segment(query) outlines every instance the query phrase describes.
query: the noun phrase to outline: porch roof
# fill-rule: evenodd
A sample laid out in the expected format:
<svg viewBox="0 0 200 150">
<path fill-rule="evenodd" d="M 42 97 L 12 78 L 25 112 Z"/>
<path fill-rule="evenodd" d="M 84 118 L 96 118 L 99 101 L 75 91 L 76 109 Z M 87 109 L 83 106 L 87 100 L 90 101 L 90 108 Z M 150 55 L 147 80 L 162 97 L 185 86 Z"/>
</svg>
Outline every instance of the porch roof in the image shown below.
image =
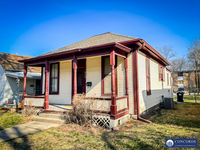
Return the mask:
<svg viewBox="0 0 200 150">
<path fill-rule="evenodd" d="M 22 72 L 7 72 L 6 75 L 7 76 L 14 78 L 24 78 L 24 73 Z M 41 78 L 41 73 L 37 72 L 27 72 L 27 78 Z"/>
</svg>

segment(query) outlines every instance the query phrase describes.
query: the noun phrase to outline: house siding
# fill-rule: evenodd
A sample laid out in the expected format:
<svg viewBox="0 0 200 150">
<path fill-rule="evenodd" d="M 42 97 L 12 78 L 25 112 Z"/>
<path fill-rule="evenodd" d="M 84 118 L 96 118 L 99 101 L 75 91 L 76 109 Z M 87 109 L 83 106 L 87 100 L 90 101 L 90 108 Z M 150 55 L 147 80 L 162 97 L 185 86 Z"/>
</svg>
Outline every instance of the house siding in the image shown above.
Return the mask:
<svg viewBox="0 0 200 150">
<path fill-rule="evenodd" d="M 138 71 L 139 89 L 139 97 L 140 109 L 140 113 L 141 113 L 150 108 L 158 104 L 162 101 L 162 95 L 164 95 L 164 97 L 172 97 L 172 92 L 170 84 L 168 87 L 167 82 L 167 73 L 168 73 L 165 68 L 164 74 L 165 72 L 165 82 L 161 81 L 159 81 L 159 77 L 158 68 L 159 64 L 155 61 L 151 59 L 150 60 L 150 70 L 151 88 L 151 95 L 147 95 L 146 90 L 146 56 L 141 52 L 139 52 L 138 55 Z M 171 77 L 171 74 L 168 76 Z"/>
<path fill-rule="evenodd" d="M 0 106 L 1 106 L 5 103 L 4 99 L 4 95 L 5 81 L 5 72 L 1 65 L 0 66 L 0 85 L 1 83 L 0 90 Z"/>
<path fill-rule="evenodd" d="M 128 85 L 129 99 L 129 114 L 134 114 L 134 100 L 133 85 L 133 61 L 132 56 L 133 54 L 131 53 L 129 54 L 128 55 Z"/>
<path fill-rule="evenodd" d="M 50 94 L 49 97 L 49 103 L 54 104 L 71 104 L 72 90 L 72 61 L 66 60 L 68 61 L 61 61 L 60 64 L 60 72 L 59 89 L 59 93 L 58 95 L 54 95 Z M 44 81 L 43 84 L 45 83 Z M 50 86 L 49 87 L 50 89 Z"/>
<path fill-rule="evenodd" d="M 126 92 L 126 90 L 125 92 L 126 88 L 125 81 L 126 83 L 125 77 L 125 73 L 124 62 L 124 58 L 117 56 L 117 81 L 118 95 L 116 96 L 120 97 L 125 96 Z"/>
<path fill-rule="evenodd" d="M 98 57 L 92 57 L 86 58 L 86 83 L 88 82 L 92 82 L 92 86 L 90 87 L 86 86 L 86 96 L 93 97 L 101 97 L 101 56 L 96 56 Z"/>
</svg>

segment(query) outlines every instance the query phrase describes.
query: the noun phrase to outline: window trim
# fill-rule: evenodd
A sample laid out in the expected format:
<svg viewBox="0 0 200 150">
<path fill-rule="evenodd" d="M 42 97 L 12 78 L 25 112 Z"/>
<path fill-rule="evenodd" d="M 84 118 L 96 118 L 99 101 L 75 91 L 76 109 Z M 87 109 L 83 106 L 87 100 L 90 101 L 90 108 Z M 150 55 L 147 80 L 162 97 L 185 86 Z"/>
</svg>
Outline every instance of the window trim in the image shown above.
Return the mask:
<svg viewBox="0 0 200 150">
<path fill-rule="evenodd" d="M 158 73 L 159 81 L 161 81 L 165 82 L 165 70 L 164 69 L 165 67 L 159 64 L 158 67 Z M 162 73 L 162 77 L 160 79 L 160 74 L 159 70 L 161 67 Z"/>
<path fill-rule="evenodd" d="M 169 73 L 167 73 L 167 84 L 169 87 Z"/>
<path fill-rule="evenodd" d="M 59 80 L 60 76 L 60 63 L 58 62 L 56 63 L 51 63 L 50 66 L 50 77 L 49 80 L 50 80 L 49 84 L 50 82 L 49 87 L 49 94 L 52 95 L 59 95 L 59 82 L 60 78 Z M 58 64 L 58 75 L 57 80 L 58 78 L 57 85 L 57 92 L 52 92 L 51 86 L 52 82 L 51 78 L 52 80 L 52 65 L 54 64 Z"/>
<path fill-rule="evenodd" d="M 113 93 L 109 94 L 104 94 L 104 65 L 105 65 L 104 61 L 105 57 L 109 57 L 110 59 L 110 55 L 106 55 L 108 56 L 101 56 L 101 95 L 104 96 L 111 96 L 112 94 Z M 116 90 L 115 88 L 116 94 L 115 92 L 116 96 L 118 95 L 118 91 L 117 78 L 117 56 L 115 56 L 115 70 L 114 68 L 115 74 L 115 80 Z M 112 84 L 111 82 L 111 86 L 112 88 Z M 112 78 L 112 76 L 110 77 Z M 111 80 L 112 83 L 112 79 Z M 111 65 L 110 66 L 111 68 Z M 112 93 L 112 90 L 111 91 Z"/>
<path fill-rule="evenodd" d="M 150 68 L 150 58 L 148 57 L 147 56 L 145 62 L 146 60 L 145 65 L 146 63 L 146 89 L 147 95 L 151 95 L 151 75 L 150 71 L 151 73 Z M 148 67 L 149 71 L 149 75 L 147 75 L 147 62 L 148 60 L 149 64 L 149 69 Z M 148 83 L 147 82 L 147 78 L 149 78 L 149 91 L 147 91 Z"/>
</svg>

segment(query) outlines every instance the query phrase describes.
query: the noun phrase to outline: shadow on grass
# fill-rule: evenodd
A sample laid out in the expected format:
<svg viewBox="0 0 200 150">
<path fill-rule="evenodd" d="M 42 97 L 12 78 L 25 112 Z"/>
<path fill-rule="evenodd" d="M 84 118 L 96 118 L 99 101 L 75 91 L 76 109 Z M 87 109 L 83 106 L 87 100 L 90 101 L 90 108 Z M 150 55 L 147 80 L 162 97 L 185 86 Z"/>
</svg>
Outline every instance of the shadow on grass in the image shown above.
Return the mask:
<svg viewBox="0 0 200 150">
<path fill-rule="evenodd" d="M 13 133 L 18 134 L 16 135 L 21 136 L 19 141 L 18 143 L 15 138 L 13 139 L 7 140 L 9 141 L 3 141 L 5 142 L 11 146 L 13 148 L 11 149 L 18 150 L 25 150 L 30 149 L 31 145 L 31 143 L 26 135 L 24 136 L 22 136 L 24 134 L 20 132 L 17 128 L 18 127 L 13 127 L 13 131 L 14 129 Z M 9 137 L 9 135 L 6 131 L 5 133 L 5 130 L 4 130 L 0 131 L 1 135 L 2 135 L 3 133 L 3 137 Z M 1 138 L 1 137 L 0 135 L 0 140 Z M 1 147 L 1 142 L 0 145 Z"/>
</svg>

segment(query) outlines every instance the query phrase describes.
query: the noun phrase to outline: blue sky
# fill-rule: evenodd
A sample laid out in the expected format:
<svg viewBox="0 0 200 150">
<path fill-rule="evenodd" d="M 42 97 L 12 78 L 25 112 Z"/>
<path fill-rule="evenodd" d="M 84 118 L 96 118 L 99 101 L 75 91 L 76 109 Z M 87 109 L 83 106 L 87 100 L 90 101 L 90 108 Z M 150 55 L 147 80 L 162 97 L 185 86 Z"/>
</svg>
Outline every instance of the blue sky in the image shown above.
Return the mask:
<svg viewBox="0 0 200 150">
<path fill-rule="evenodd" d="M 141 38 L 148 42 L 153 47 L 161 47 L 165 45 L 172 45 L 174 49 L 180 57 L 186 55 L 188 51 L 187 49 L 194 38 L 200 37 L 200 0 L 192 0 L 188 1 L 184 0 L 160 0 L 156 1 L 152 0 L 145 0 L 141 1 L 131 0 L 132 1 L 124 0 L 116 1 L 109 0 L 93 1 L 44 0 L 0 0 L 0 36 L 1 52 L 23 55 L 37 56 L 46 52 L 54 50 L 90 37 L 94 35 L 101 34 L 107 32 L 111 32 L 119 34 L 137 37 Z"/>
</svg>

